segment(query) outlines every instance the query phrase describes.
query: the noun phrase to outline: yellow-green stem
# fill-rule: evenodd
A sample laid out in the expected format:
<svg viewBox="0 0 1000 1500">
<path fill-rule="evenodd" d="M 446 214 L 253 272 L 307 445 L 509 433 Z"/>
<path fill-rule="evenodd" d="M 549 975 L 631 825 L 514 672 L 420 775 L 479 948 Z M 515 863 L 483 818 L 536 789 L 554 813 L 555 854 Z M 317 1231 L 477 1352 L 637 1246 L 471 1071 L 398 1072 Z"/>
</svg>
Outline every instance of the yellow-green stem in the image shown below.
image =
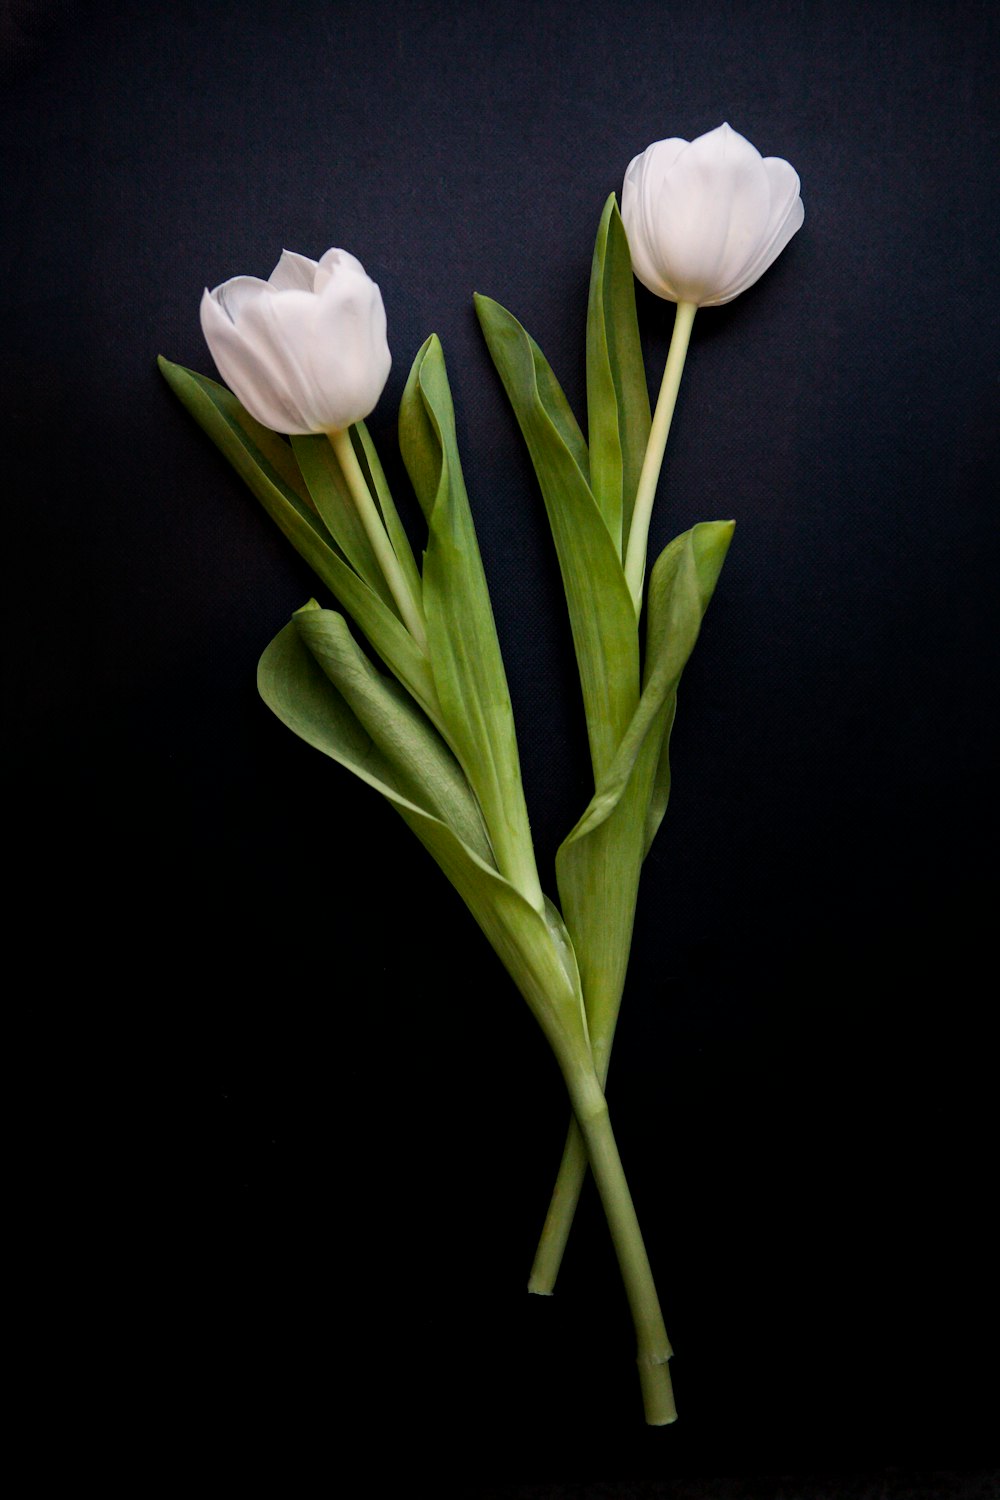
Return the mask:
<svg viewBox="0 0 1000 1500">
<path fill-rule="evenodd" d="M 673 333 L 639 480 L 630 527 L 625 562 L 625 572 L 638 616 L 641 609 L 649 526 L 654 499 L 697 306 L 693 303 L 681 301 L 677 304 Z"/>
<path fill-rule="evenodd" d="M 360 518 L 386 582 L 399 609 L 402 620 L 420 648 L 427 652 L 426 628 L 421 607 L 413 595 L 397 559 L 383 522 L 357 458 L 349 431 L 328 433 L 329 439 L 351 492 Z"/>
</svg>

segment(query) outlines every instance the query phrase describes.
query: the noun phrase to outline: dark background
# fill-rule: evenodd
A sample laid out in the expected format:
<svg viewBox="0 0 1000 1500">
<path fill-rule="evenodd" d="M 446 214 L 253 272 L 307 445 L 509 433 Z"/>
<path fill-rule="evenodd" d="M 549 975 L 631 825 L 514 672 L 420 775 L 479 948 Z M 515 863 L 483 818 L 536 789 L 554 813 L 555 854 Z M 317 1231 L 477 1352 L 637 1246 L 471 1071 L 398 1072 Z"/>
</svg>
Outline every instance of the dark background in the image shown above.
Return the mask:
<svg viewBox="0 0 1000 1500">
<path fill-rule="evenodd" d="M 31 1272 L 14 1294 L 33 1322 L 22 1393 L 46 1463 L 74 1455 L 132 1495 L 168 1473 L 224 1493 L 239 1483 L 297 1495 L 338 1480 L 347 1492 L 507 1497 L 992 1495 L 997 1433 L 990 1202 L 995 1192 L 994 875 L 996 492 L 996 10 L 976 3 L 441 4 L 180 4 L 4 6 L 6 555 L 11 1024 L 17 1106 L 12 1168 L 27 1190 L 18 1230 Z M 534 1023 L 451 889 L 387 805 L 285 731 L 255 696 L 259 652 L 315 587 L 310 575 L 158 377 L 156 353 L 214 374 L 197 322 L 200 292 L 237 273 L 268 274 L 283 245 L 317 258 L 331 244 L 357 253 L 384 293 L 395 366 L 370 425 L 402 497 L 394 418 L 412 355 L 434 329 L 449 360 L 466 471 L 518 717 L 526 787 L 547 888 L 555 849 L 590 795 L 570 644 L 544 511 L 471 308 L 474 289 L 508 305 L 541 344 L 582 420 L 588 267 L 599 214 L 633 154 L 664 135 L 696 136 L 724 120 L 801 173 L 806 225 L 764 279 L 730 306 L 699 314 L 653 524 L 654 549 L 698 519 L 736 516 L 735 542 L 683 688 L 674 742 L 674 797 L 645 874 L 609 1099 L 675 1344 L 676 1427 L 643 1427 L 627 1314 L 596 1201 L 585 1200 L 555 1299 L 523 1292 L 565 1124 L 560 1081 Z M 673 310 L 639 290 L 650 382 L 661 373 Z"/>
</svg>

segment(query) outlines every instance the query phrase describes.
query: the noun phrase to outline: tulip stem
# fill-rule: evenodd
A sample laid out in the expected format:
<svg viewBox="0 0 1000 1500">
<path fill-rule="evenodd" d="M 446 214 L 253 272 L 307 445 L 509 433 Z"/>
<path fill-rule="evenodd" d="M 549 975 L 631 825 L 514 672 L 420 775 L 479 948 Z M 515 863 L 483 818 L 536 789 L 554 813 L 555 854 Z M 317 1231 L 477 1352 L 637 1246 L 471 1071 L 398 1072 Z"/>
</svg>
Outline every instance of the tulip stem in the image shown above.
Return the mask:
<svg viewBox="0 0 1000 1500">
<path fill-rule="evenodd" d="M 650 1425 L 664 1425 L 677 1419 L 667 1361 L 672 1357 L 648 1257 L 610 1122 L 608 1108 L 596 1074 L 580 1072 L 565 1074 L 579 1129 L 604 1208 L 637 1335 L 637 1359 L 646 1419 Z"/>
<path fill-rule="evenodd" d="M 632 595 L 637 617 L 641 611 L 649 526 L 653 504 L 697 306 L 692 302 L 679 301 L 677 305 L 671 342 L 640 475 L 629 533 L 625 563 L 625 573 Z"/>
<path fill-rule="evenodd" d="M 330 432 L 328 436 L 355 503 L 359 515 L 380 568 L 399 610 L 403 622 L 422 651 L 427 652 L 427 634 L 421 606 L 413 595 L 393 549 L 383 521 L 362 471 L 348 430 Z"/>
</svg>

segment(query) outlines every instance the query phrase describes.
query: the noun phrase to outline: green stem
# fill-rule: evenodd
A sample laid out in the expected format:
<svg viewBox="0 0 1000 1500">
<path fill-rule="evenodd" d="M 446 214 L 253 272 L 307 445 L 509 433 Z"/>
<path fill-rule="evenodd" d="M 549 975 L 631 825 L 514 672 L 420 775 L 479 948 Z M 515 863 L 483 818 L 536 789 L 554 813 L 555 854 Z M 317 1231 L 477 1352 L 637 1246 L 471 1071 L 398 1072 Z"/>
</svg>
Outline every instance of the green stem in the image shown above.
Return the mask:
<svg viewBox="0 0 1000 1500">
<path fill-rule="evenodd" d="M 677 1419 L 667 1362 L 672 1354 L 642 1236 L 612 1130 L 607 1105 L 595 1073 L 568 1072 L 567 1081 L 575 1113 L 607 1219 L 633 1319 L 637 1340 L 637 1359 L 647 1424 L 664 1425 Z"/>
<path fill-rule="evenodd" d="M 604 824 L 578 846 L 574 858 L 557 860 L 562 907 L 577 957 L 584 999 L 593 1066 L 602 1090 L 605 1086 L 627 972 L 636 903 L 647 838 L 647 815 L 667 720 L 663 721 L 660 731 L 651 731 L 634 765 L 621 799 Z M 587 1156 L 575 1120 L 571 1120 L 558 1175 L 536 1252 L 528 1289 L 539 1294 L 552 1294 L 586 1174 Z"/>
<path fill-rule="evenodd" d="M 625 563 L 625 571 L 638 617 L 641 607 L 650 517 L 697 306 L 693 303 L 680 301 L 677 305 L 671 342 L 639 480 L 629 533 Z"/>
<path fill-rule="evenodd" d="M 553 1294 L 589 1165 L 587 1149 L 576 1115 L 572 1114 L 570 1121 L 560 1165 L 534 1258 L 528 1283 L 528 1292 L 539 1295 Z M 614 1005 L 610 1009 L 607 1023 L 599 1031 L 591 1027 L 591 1041 L 595 1071 L 602 1090 L 606 1084 L 618 1007 Z"/>
<path fill-rule="evenodd" d="M 549 1297 L 553 1294 L 589 1164 L 584 1139 L 574 1115 L 570 1123 L 558 1172 L 529 1276 L 528 1292 Z"/>
<path fill-rule="evenodd" d="M 384 524 L 360 466 L 348 430 L 328 433 L 328 437 L 349 487 L 359 515 L 380 567 L 405 624 L 421 650 L 427 651 L 426 629 L 421 608 L 411 590 L 391 544 Z"/>
</svg>

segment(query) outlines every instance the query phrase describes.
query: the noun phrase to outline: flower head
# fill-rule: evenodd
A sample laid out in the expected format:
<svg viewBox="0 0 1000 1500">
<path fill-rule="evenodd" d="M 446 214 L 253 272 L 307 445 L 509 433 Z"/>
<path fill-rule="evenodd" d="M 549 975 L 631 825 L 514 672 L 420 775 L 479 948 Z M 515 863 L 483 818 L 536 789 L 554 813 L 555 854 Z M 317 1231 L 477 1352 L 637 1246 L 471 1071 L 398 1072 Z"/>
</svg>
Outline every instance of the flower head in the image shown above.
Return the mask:
<svg viewBox="0 0 1000 1500">
<path fill-rule="evenodd" d="M 389 374 L 391 358 L 386 339 L 386 318 L 380 291 L 354 256 L 332 247 L 317 262 L 285 249 L 267 281 L 248 276 L 235 277 L 203 295 L 201 306 L 202 329 L 221 376 L 251 415 L 270 429 L 287 435 L 342 431 L 368 415 L 377 403 Z"/>
<path fill-rule="evenodd" d="M 669 300 L 710 307 L 728 302 L 752 285 L 771 265 L 804 221 L 798 176 L 788 162 L 776 157 L 763 158 L 750 142 L 725 124 L 689 143 L 678 138 L 655 142 L 629 164 L 624 181 L 621 210 L 636 276 L 650 291 Z"/>
</svg>

